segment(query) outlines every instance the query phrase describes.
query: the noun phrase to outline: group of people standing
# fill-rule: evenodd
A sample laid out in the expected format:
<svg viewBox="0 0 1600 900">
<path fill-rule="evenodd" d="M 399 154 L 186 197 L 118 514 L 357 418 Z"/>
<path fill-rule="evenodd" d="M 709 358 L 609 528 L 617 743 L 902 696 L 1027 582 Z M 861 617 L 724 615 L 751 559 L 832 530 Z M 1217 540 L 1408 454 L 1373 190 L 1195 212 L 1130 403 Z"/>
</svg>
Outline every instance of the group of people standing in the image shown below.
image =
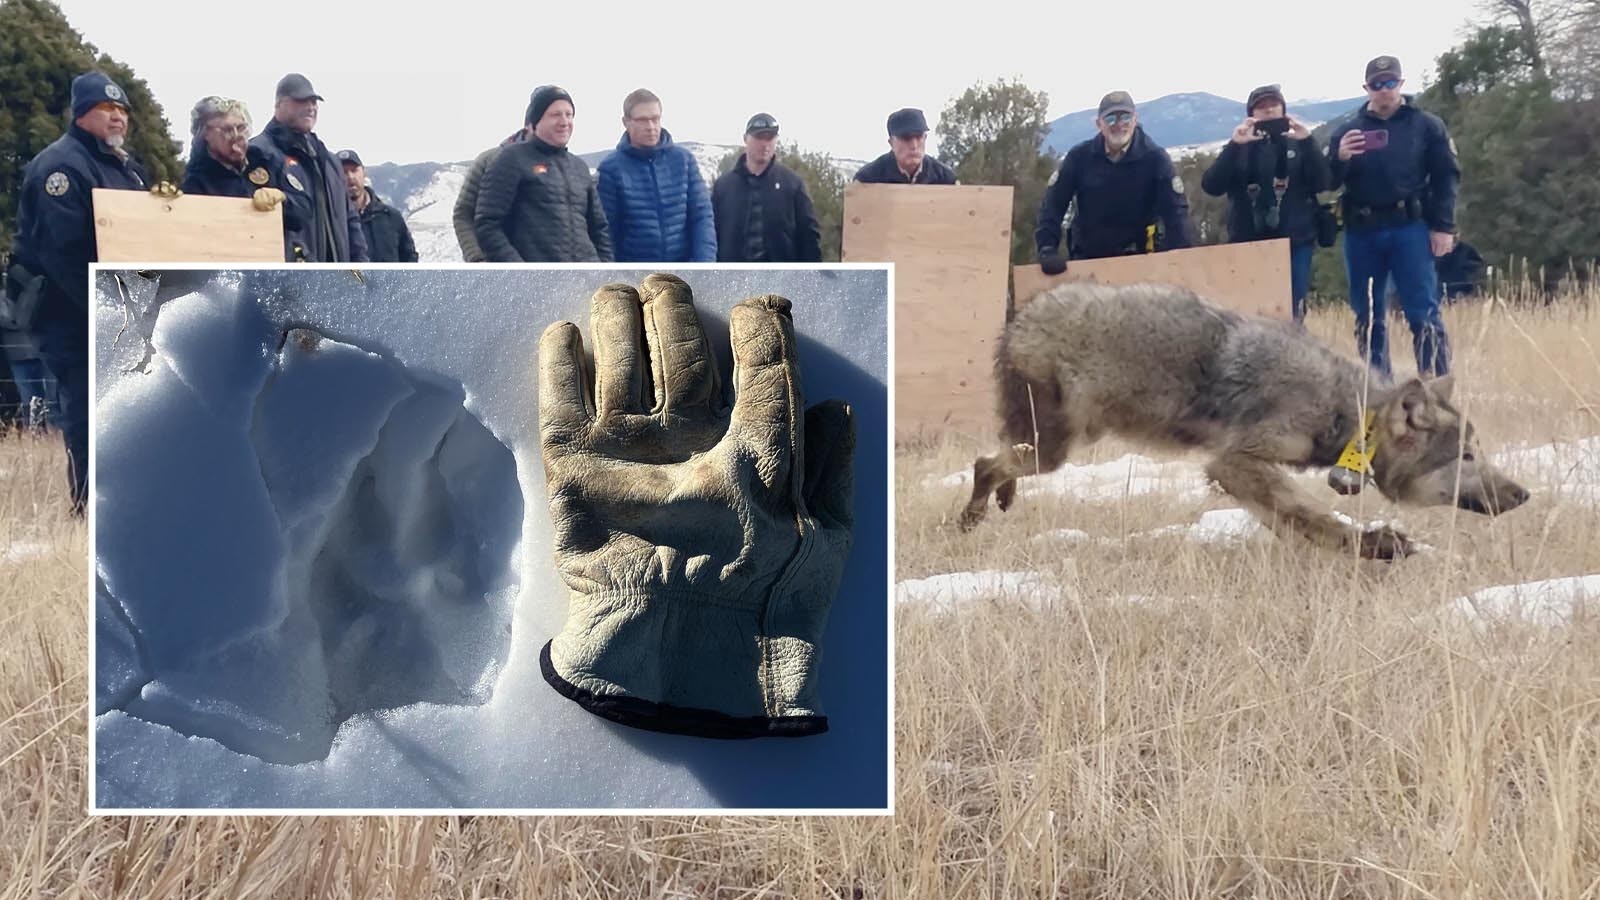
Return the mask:
<svg viewBox="0 0 1600 900">
<path fill-rule="evenodd" d="M 453 223 L 464 259 L 470 262 L 820 262 L 820 228 L 804 181 L 777 161 L 778 119 L 765 112 L 749 117 L 737 163 L 707 188 L 696 159 L 662 127 L 662 101 L 649 90 L 635 90 L 622 101 L 623 136 L 595 173 L 569 149 L 576 115 L 574 97 L 558 85 L 533 90 L 521 128 L 474 159 L 455 205 Z M 1422 374 L 1446 374 L 1451 361 L 1432 259 L 1452 252 L 1459 167 L 1445 125 L 1405 97 L 1399 60 L 1380 55 L 1365 67 L 1366 103 L 1332 133 L 1326 150 L 1290 115 L 1278 85 L 1256 88 L 1246 102 L 1246 116 L 1201 181 L 1206 193 L 1228 197 L 1230 240 L 1289 239 L 1294 316 L 1301 319 L 1322 212 L 1316 195 L 1340 188 L 1344 249 L 1360 352 L 1384 375 L 1391 373 L 1386 334 L 1387 281 L 1394 279 Z M 104 73 L 89 71 L 72 81 L 72 120 L 65 134 L 30 161 L 24 174 L 0 328 L 29 336 L 54 383 L 55 421 L 65 435 L 73 509 L 81 515 L 87 498 L 88 264 L 96 259 L 91 193 L 94 188 L 148 190 L 150 177 L 123 147 L 129 121 L 128 95 Z M 353 149 L 332 153 L 314 133 L 321 98 L 304 75 L 292 73 L 278 81 L 272 120 L 256 136 L 244 104 L 222 97 L 205 97 L 190 110 L 192 144 L 181 188 L 187 193 L 248 198 L 258 210 L 282 209 L 286 262 L 416 261 L 417 253 L 403 215 L 371 191 L 362 159 Z M 1142 130 L 1131 96 L 1118 90 L 1104 96 L 1097 111 L 1096 136 L 1069 149 L 1048 184 L 1034 233 L 1045 272 L 1062 273 L 1070 261 L 1191 246 L 1185 187 L 1166 151 Z M 889 151 L 855 173 L 861 183 L 957 185 L 951 167 L 926 154 L 927 121 L 919 109 L 905 108 L 887 117 Z"/>
</svg>

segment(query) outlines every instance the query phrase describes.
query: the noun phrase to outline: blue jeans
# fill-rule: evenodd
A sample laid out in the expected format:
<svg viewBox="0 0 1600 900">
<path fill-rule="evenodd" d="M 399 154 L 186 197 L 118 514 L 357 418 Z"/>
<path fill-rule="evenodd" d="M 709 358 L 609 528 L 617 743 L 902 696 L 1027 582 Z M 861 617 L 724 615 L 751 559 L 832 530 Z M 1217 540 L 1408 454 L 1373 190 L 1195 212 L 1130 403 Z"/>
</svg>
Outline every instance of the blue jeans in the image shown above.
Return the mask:
<svg viewBox="0 0 1600 900">
<path fill-rule="evenodd" d="M 1293 317 L 1296 322 L 1303 322 L 1305 315 L 1305 299 L 1309 291 L 1309 287 L 1312 262 L 1315 246 L 1313 242 L 1290 245 L 1292 305 Z"/>
<path fill-rule="evenodd" d="M 56 423 L 62 432 L 68 456 L 68 483 L 74 513 L 82 516 L 87 498 L 88 451 L 88 314 L 86 308 L 72 302 L 58 293 L 50 292 L 42 302 L 32 331 L 38 344 L 39 357 L 55 380 L 57 408 Z"/>
<path fill-rule="evenodd" d="M 1369 358 L 1368 345 L 1370 335 L 1370 364 L 1387 377 L 1393 378 L 1387 332 L 1387 282 L 1392 275 L 1402 309 L 1413 334 L 1413 349 L 1419 373 L 1425 377 L 1449 374 L 1451 348 L 1439 313 L 1440 299 L 1428 228 L 1422 220 L 1400 224 L 1345 229 L 1344 248 L 1350 291 L 1350 304 L 1355 314 L 1357 349 L 1363 358 Z"/>
</svg>

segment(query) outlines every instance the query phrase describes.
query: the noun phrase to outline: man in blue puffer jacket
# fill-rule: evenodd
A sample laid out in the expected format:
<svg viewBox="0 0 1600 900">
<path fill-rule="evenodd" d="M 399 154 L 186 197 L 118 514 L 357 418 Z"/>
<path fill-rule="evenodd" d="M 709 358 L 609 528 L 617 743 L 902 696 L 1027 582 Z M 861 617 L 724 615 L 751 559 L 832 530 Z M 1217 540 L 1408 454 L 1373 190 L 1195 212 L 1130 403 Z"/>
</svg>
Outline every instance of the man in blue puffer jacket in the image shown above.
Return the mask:
<svg viewBox="0 0 1600 900">
<path fill-rule="evenodd" d="M 598 166 L 598 188 L 618 262 L 715 262 L 718 255 L 709 193 L 693 153 L 674 145 L 670 134 L 661 127 L 661 101 L 649 90 L 639 89 L 625 97 L 623 122 L 626 131 L 617 146 Z"/>
</svg>

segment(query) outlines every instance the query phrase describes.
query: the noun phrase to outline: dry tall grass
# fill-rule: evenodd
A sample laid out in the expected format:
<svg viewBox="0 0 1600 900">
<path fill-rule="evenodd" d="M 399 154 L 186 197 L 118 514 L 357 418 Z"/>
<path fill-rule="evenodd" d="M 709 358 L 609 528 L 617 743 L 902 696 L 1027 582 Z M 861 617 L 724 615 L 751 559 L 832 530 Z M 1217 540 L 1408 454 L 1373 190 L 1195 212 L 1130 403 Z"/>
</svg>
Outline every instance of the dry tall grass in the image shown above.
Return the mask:
<svg viewBox="0 0 1600 900">
<path fill-rule="evenodd" d="M 1055 579 L 1064 600 L 1038 609 L 1000 595 L 957 617 L 902 606 L 898 620 L 896 817 L 884 818 L 86 818 L 85 535 L 64 524 L 24 533 L 22 521 L 61 522 L 57 444 L 11 440 L 0 444 L 2 534 L 50 545 L 45 555 L 8 562 L 0 585 L 0 897 L 67 896 L 120 897 L 630 897 L 1600 897 L 1600 616 L 1590 615 L 1555 633 L 1509 623 L 1480 633 L 1433 614 L 1442 603 L 1481 586 L 1600 571 L 1600 510 L 1548 495 L 1495 522 L 1438 511 L 1402 519 L 1439 552 L 1392 565 L 1362 563 L 1264 539 L 1229 547 L 1129 535 L 1162 525 L 1188 523 L 1209 505 L 1146 497 L 1098 503 L 1030 496 L 968 537 L 944 525 L 965 498 L 924 480 L 964 469 L 982 445 L 954 442 L 902 452 L 897 466 L 899 579 L 976 569 L 1036 570 Z M 1523 440 L 1538 444 L 1600 433 L 1600 323 L 1589 308 L 1517 313 L 1452 312 L 1465 399 L 1488 448 Z M 1113 541 L 1060 546 L 1032 538 L 1068 526 Z M 1344 315 L 1320 314 L 1312 325 L 1342 347 L 1349 341 Z M 1347 511 L 1389 515 L 1394 511 L 1364 496 L 1339 502 Z M 1131 448 L 1107 444 L 1073 462 L 1110 459 Z"/>
</svg>

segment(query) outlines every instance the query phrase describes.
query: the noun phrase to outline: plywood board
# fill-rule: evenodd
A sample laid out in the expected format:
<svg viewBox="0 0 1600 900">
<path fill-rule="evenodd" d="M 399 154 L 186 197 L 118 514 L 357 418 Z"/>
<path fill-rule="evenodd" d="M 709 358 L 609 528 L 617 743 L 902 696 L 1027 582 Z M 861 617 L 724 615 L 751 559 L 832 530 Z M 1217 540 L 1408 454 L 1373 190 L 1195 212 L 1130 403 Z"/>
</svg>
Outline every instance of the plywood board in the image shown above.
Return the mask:
<svg viewBox="0 0 1600 900">
<path fill-rule="evenodd" d="M 895 410 L 897 439 L 956 430 L 991 427 L 993 416 L 991 373 L 994 346 L 1004 325 L 1011 236 L 1012 190 L 1010 186 L 881 185 L 852 182 L 845 188 L 842 260 L 848 262 L 892 262 L 895 266 Z"/>
<path fill-rule="evenodd" d="M 1039 293 L 1069 280 L 1086 280 L 1115 285 L 1151 282 L 1174 284 L 1189 289 L 1220 306 L 1240 312 L 1286 318 L 1292 318 L 1289 242 L 1286 238 L 1266 241 L 1197 247 L 1151 254 L 1088 260 L 1071 260 L 1065 273 L 1055 276 L 1044 275 L 1037 264 L 1014 267 L 1013 278 L 1016 308 L 1020 308 Z"/>
<path fill-rule="evenodd" d="M 92 195 L 98 258 L 99 262 L 284 262 L 284 239 L 281 207 L 264 213 L 254 209 L 250 199 L 191 195 L 168 199 L 143 191 L 94 189 Z"/>
</svg>

